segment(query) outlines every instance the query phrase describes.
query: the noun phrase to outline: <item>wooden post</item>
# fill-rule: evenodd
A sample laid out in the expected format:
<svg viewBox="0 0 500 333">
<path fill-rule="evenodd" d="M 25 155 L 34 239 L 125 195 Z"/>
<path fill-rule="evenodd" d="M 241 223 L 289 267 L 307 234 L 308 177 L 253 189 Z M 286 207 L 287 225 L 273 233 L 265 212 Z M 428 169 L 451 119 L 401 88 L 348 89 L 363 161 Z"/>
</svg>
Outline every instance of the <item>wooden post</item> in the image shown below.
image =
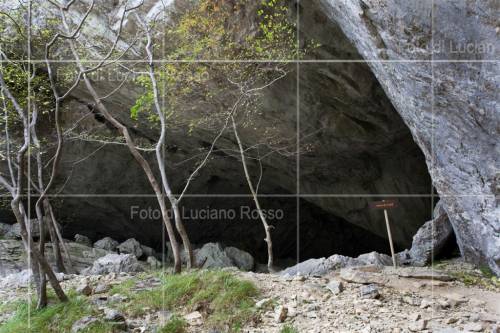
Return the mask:
<svg viewBox="0 0 500 333">
<path fill-rule="evenodd" d="M 394 251 L 394 247 L 393 244 L 391 231 L 389 222 L 387 209 L 384 209 L 384 214 L 386 225 L 390 247 L 393 263 L 394 268 L 398 267 L 397 266 L 396 263 L 396 259 Z"/>
</svg>

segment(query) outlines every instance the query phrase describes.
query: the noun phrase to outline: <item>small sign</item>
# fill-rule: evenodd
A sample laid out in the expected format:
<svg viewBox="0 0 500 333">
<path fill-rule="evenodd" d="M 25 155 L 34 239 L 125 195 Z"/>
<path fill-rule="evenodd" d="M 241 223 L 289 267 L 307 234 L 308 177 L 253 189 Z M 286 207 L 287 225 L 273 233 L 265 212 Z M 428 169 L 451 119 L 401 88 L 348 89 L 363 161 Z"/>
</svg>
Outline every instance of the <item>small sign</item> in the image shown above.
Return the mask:
<svg viewBox="0 0 500 333">
<path fill-rule="evenodd" d="M 370 208 L 375 209 L 390 209 L 395 208 L 398 206 L 396 200 L 381 200 L 383 201 L 378 201 L 370 202 Z"/>
</svg>

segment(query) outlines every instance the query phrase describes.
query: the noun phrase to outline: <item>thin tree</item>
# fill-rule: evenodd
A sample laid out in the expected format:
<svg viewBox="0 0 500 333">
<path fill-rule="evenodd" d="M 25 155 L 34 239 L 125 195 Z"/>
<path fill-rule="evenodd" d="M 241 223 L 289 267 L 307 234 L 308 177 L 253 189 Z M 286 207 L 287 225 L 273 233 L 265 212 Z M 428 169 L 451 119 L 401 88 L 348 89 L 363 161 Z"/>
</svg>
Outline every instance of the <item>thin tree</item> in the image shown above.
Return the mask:
<svg viewBox="0 0 500 333">
<path fill-rule="evenodd" d="M 112 56 L 121 37 L 121 33 L 125 16 L 130 12 L 142 6 L 142 2 L 135 6 L 129 8 L 125 6 L 121 16 L 120 25 L 114 41 L 106 56 L 97 65 L 90 68 L 85 67 L 77 50 L 75 42 L 78 38 L 77 34 L 71 34 L 66 13 L 68 10 L 67 6 L 62 6 L 51 1 L 52 4 L 58 7 L 60 16 L 65 33 L 64 35 L 69 45 L 70 51 L 78 68 L 86 88 L 94 101 L 96 108 L 103 116 L 123 137 L 130 152 L 143 170 L 154 192 L 160 207 L 162 218 L 168 234 L 174 257 L 174 271 L 177 273 L 181 271 L 181 262 L 179 248 L 171 221 L 169 215 L 162 189 L 157 180 L 149 163 L 136 146 L 128 128 L 124 124 L 111 114 L 101 99 L 88 75 L 91 72 L 100 69 L 108 59 Z M 95 1 L 93 0 L 88 12 L 92 11 Z"/>
</svg>

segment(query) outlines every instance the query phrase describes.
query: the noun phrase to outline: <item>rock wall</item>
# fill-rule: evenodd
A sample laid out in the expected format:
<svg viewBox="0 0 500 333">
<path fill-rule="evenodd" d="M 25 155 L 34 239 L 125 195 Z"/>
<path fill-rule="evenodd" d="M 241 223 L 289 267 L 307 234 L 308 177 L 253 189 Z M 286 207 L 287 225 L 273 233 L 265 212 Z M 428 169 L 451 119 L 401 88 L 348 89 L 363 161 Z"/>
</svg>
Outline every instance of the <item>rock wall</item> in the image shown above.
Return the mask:
<svg viewBox="0 0 500 333">
<path fill-rule="evenodd" d="M 384 1 L 316 0 L 301 4 L 301 35 L 318 40 L 323 46 L 311 56 L 319 60 L 338 59 L 361 60 L 352 63 L 302 64 L 300 75 L 300 118 L 296 113 L 296 83 L 294 74 L 278 83 L 265 94 L 263 116 L 257 120 L 255 127 L 264 126 L 271 121 L 279 125 L 280 134 L 294 136 L 298 121 L 302 131 L 301 140 L 307 147 L 301 155 L 301 192 L 309 203 L 329 215 L 322 215 L 323 220 L 348 222 L 364 229 L 367 233 L 385 237 L 385 228 L 382 215 L 368 209 L 369 195 L 375 193 L 409 195 L 400 199 L 400 208 L 392 213 L 394 239 L 399 246 L 407 248 L 419 225 L 432 218 L 431 183 L 427 169 L 451 219 L 462 253 L 472 261 L 488 263 L 498 274 L 499 242 L 498 206 L 495 197 L 498 191 L 498 103 L 495 89 L 498 85 L 498 64 L 494 62 L 474 63 L 430 63 L 432 38 L 457 44 L 468 40 L 490 42 L 497 46 L 495 23 L 481 13 L 493 13 L 493 2 L 474 2 L 455 6 L 439 0 L 432 14 L 429 0 L 414 2 L 390 0 Z M 59 184 L 65 184 L 63 193 L 73 195 L 58 205 L 58 211 L 71 233 L 89 229 L 98 237 L 117 232 L 124 239 L 140 232 L 146 237 L 158 237 L 158 225 L 140 225 L 130 217 L 130 205 L 154 206 L 154 200 L 142 196 L 150 193 L 146 179 L 124 147 L 80 140 L 69 140 L 64 153 L 64 170 Z M 239 162 L 228 154 L 220 153 L 200 175 L 189 193 L 200 196 L 193 205 L 200 207 L 214 203 L 206 194 L 247 194 Z M 193 165 L 178 163 L 194 155 L 214 137 L 214 132 L 204 131 L 188 134 L 187 128 L 171 128 L 168 155 L 174 188 L 179 189 Z M 274 156 L 264 162 L 264 174 L 261 193 L 286 196 L 297 191 L 295 156 Z M 117 3 L 98 1 L 89 26 L 82 31 L 83 45 L 98 53 L 113 37 L 119 15 Z M 106 101 L 111 111 L 131 128 L 139 140 L 150 142 L 158 134 L 146 123 L 133 123 L 129 117 L 129 109 L 140 91 L 134 84 L 128 83 L 115 95 Z M 88 112 L 89 95 L 82 89 L 76 89 L 64 115 L 66 126 L 72 125 Z M 115 133 L 95 114 L 81 123 L 86 130 L 109 135 Z M 259 141 L 259 131 L 241 131 L 245 144 L 249 146 Z M 157 0 L 145 1 L 143 15 L 150 17 L 159 10 Z M 224 135 L 217 148 L 234 150 L 234 138 Z M 95 80 L 100 91 L 111 91 L 115 86 L 104 80 Z M 129 37 L 138 29 L 132 20 L 126 20 L 125 31 Z M 444 45 L 434 55 L 435 59 L 458 55 L 444 52 Z M 85 12 L 86 1 L 72 7 L 77 13 Z M 241 203 L 229 196 L 224 203 L 237 207 Z M 286 208 L 294 212 L 296 203 L 293 196 Z M 438 15 L 432 35 L 431 14 Z M 487 55 L 476 55 L 472 60 L 487 59 Z M 223 227 L 211 231 L 224 233 Z M 312 215 L 303 215 L 301 219 L 308 220 Z M 127 48 L 124 40 L 118 48 Z M 257 232 L 253 240 L 261 242 Z"/>
<path fill-rule="evenodd" d="M 488 264 L 496 274 L 500 274 L 500 210 L 498 206 L 499 142 L 499 127 L 500 121 L 498 100 L 499 68 L 498 57 L 499 47 L 497 14 L 499 5 L 492 1 L 436 1 L 320 0 L 316 2 L 341 29 L 357 48 L 363 59 L 370 60 L 368 64 L 411 131 L 414 139 L 424 153 L 433 183 L 443 202 L 457 236 L 457 241 L 464 257 L 477 263 Z"/>
</svg>

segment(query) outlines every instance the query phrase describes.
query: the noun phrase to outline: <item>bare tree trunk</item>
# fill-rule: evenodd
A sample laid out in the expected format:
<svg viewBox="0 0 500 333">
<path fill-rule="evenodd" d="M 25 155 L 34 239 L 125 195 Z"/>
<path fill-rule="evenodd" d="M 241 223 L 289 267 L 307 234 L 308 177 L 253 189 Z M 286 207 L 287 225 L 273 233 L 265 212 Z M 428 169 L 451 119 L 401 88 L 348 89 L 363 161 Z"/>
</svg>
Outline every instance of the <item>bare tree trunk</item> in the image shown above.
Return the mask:
<svg viewBox="0 0 500 333">
<path fill-rule="evenodd" d="M 165 146 L 166 134 L 166 118 L 160 105 L 157 81 L 155 75 L 152 48 L 152 41 L 151 34 L 148 27 L 141 19 L 139 15 L 135 15 L 139 22 L 143 25 L 147 35 L 147 43 L 145 47 L 149 62 L 149 74 L 152 85 L 152 89 L 154 98 L 154 102 L 156 113 L 160 119 L 161 129 L 160 137 L 155 148 L 157 162 L 161 177 L 163 188 L 171 205 L 174 215 L 175 226 L 182 240 L 185 251 L 188 257 L 187 268 L 194 268 L 195 264 L 191 243 L 182 221 L 182 217 L 179 211 L 178 201 L 177 200 L 172 193 L 166 173 L 163 150 Z"/>
<path fill-rule="evenodd" d="M 54 214 L 50 200 L 49 202 L 47 198 L 48 210 L 50 217 L 50 219 L 57 237 L 58 241 L 66 255 L 71 272 L 75 272 L 69 251 L 67 248 L 63 238 L 58 227 L 57 221 Z M 64 262 L 63 260 L 63 264 L 64 266 Z"/>
<path fill-rule="evenodd" d="M 233 131 L 237 141 L 240 153 L 240 155 L 246 179 L 250 190 L 260 218 L 264 228 L 266 237 L 265 240 L 267 244 L 268 256 L 268 260 L 267 267 L 270 272 L 274 271 L 274 263 L 272 243 L 271 232 L 270 233 L 271 226 L 267 222 L 262 210 L 255 190 L 252 182 L 250 176 L 247 165 L 244 149 L 237 130 L 237 126 L 233 115 L 231 115 L 231 119 L 233 128 Z"/>
<path fill-rule="evenodd" d="M 60 301 L 64 302 L 68 301 L 68 299 L 61 287 L 53 271 L 44 256 L 43 257 L 35 246 L 33 241 L 29 235 L 27 229 L 25 221 L 25 214 L 21 212 L 20 205 L 20 197 L 15 197 L 11 202 L 11 207 L 17 221 L 20 225 L 21 232 L 21 236 L 25 245 L 26 250 L 28 254 L 32 259 L 35 265 L 39 266 L 42 274 L 47 276 L 48 280 L 55 292 Z"/>
<path fill-rule="evenodd" d="M 61 251 L 61 245 L 58 238 L 56 230 L 58 227 L 56 223 L 52 219 L 52 215 L 50 211 L 51 210 L 50 205 L 48 198 L 46 198 L 43 203 L 46 221 L 50 236 L 52 244 L 53 253 L 58 271 L 67 273 L 64 263 L 63 257 Z"/>
<path fill-rule="evenodd" d="M 34 274 L 36 274 L 38 266 L 40 272 L 39 276 L 41 281 L 47 276 L 56 294 L 61 301 L 67 301 L 67 298 L 50 266 L 43 255 L 35 247 L 31 236 L 27 229 L 25 220 L 26 216 L 24 209 L 21 203 L 21 194 L 23 187 L 25 175 L 24 172 L 25 155 L 30 145 L 30 114 L 26 115 L 14 96 L 11 93 L 4 81 L 2 73 L 0 71 L 0 86 L 7 97 L 11 101 L 23 124 L 23 133 L 24 141 L 23 145 L 19 150 L 17 154 L 17 180 L 13 180 L 12 186 L 7 185 L 12 196 L 11 207 L 16 219 L 20 226 L 22 239 L 28 256 L 33 259 Z M 46 304 L 46 295 L 43 294 L 43 284 L 40 281 L 38 290 L 39 304 Z M 31 79 L 31 71 L 30 73 L 30 81 Z"/>
<path fill-rule="evenodd" d="M 162 215 L 163 221 L 167 230 L 174 257 L 174 271 L 178 274 L 181 270 L 181 261 L 178 243 L 176 239 L 174 230 L 170 220 L 164 198 L 160 187 L 147 160 L 143 157 L 136 147 L 130 134 L 127 127 L 113 117 L 101 100 L 87 75 L 84 67 L 76 50 L 73 39 L 68 40 L 72 54 L 80 71 L 83 75 L 84 82 L 87 89 L 94 100 L 99 111 L 105 118 L 109 122 L 118 130 L 125 139 L 129 151 L 139 164 L 145 173 L 157 198 Z M 69 32 L 69 29 L 63 9 L 61 11 L 61 15 L 65 29 Z"/>
</svg>

